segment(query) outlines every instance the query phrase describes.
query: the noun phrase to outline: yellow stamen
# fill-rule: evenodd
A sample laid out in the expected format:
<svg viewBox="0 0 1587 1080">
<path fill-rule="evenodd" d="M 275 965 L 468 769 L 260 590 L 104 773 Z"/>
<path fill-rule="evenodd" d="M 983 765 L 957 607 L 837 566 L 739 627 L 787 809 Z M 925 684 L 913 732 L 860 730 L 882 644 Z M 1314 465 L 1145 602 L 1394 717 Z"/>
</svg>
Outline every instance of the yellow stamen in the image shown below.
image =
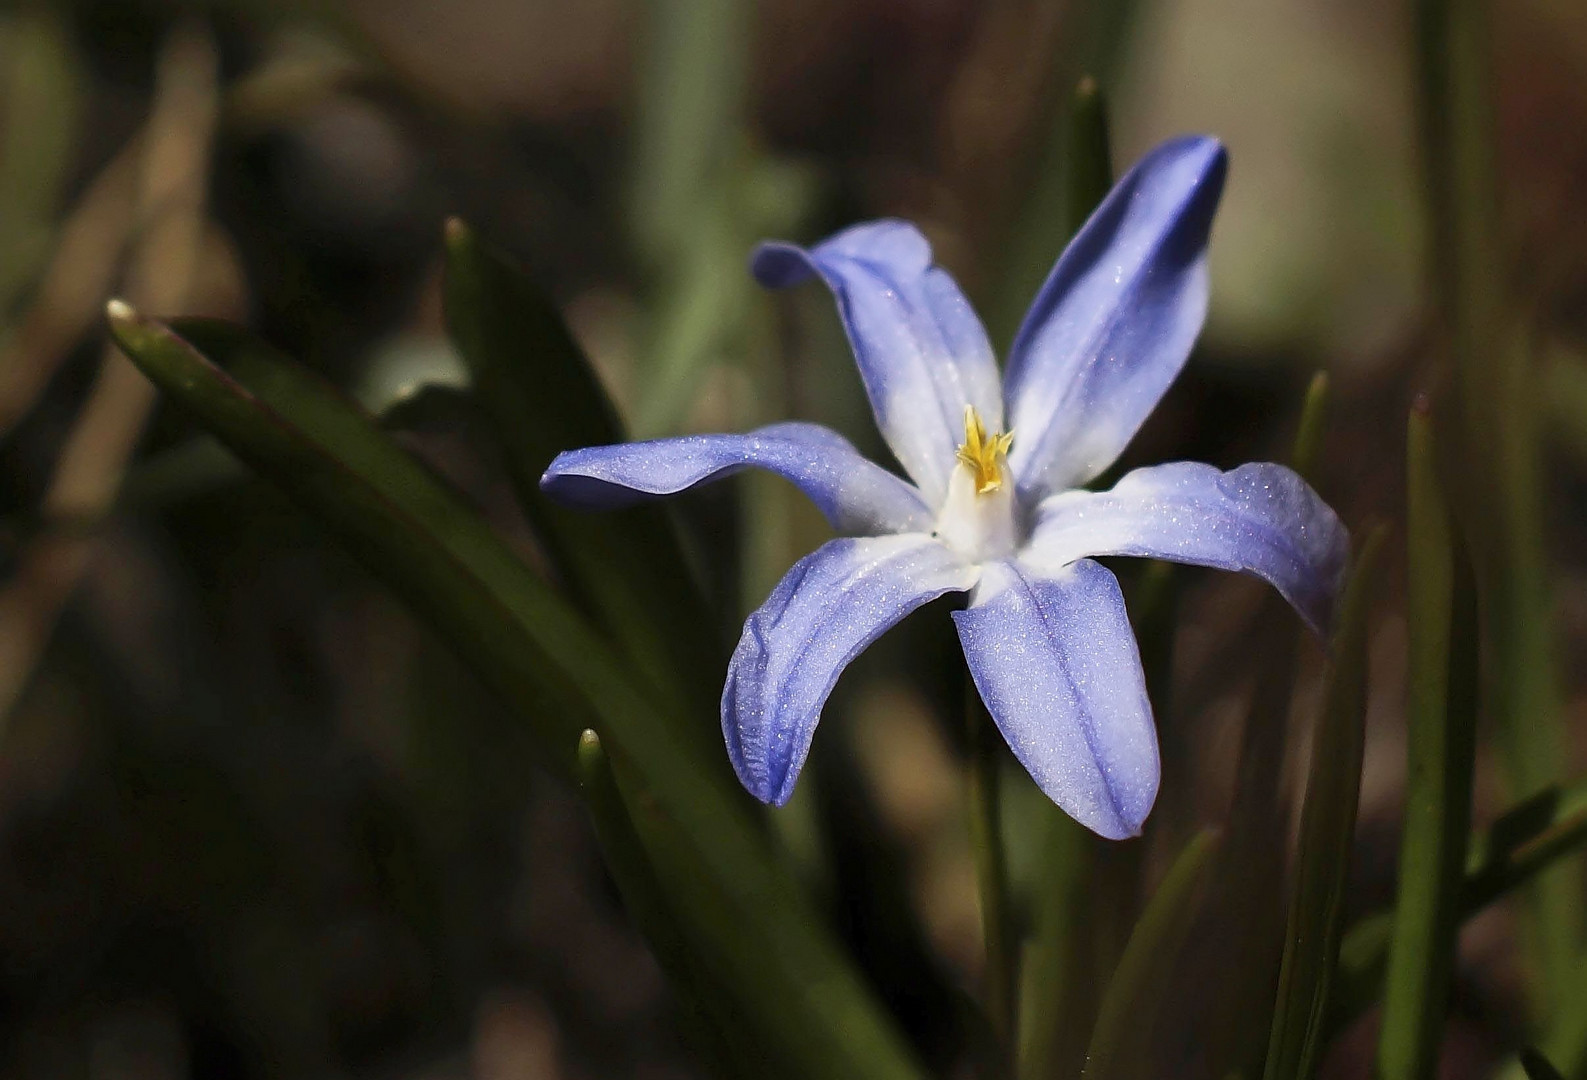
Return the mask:
<svg viewBox="0 0 1587 1080">
<path fill-rule="evenodd" d="M 1012 443 L 1013 433 L 994 433 L 988 436 L 984 423 L 973 405 L 965 405 L 965 441 L 958 447 L 957 458 L 973 471 L 977 494 L 985 494 L 998 490 L 1003 484 L 1003 462 Z"/>
</svg>

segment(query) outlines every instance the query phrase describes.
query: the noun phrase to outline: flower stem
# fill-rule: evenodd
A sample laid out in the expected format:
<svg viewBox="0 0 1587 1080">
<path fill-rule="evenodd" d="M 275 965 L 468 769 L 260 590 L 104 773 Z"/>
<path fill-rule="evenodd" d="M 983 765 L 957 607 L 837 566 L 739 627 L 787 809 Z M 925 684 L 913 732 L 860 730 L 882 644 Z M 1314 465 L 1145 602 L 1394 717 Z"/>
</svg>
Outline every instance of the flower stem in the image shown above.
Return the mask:
<svg viewBox="0 0 1587 1080">
<path fill-rule="evenodd" d="M 1000 737 L 971 679 L 965 678 L 965 709 L 969 752 L 968 787 L 970 837 L 975 860 L 986 957 L 984 982 L 986 1009 L 1001 1047 L 1006 1054 L 1012 1038 L 1015 997 L 1016 963 L 1014 957 L 1015 942 L 1009 916 L 1007 858 L 1003 841 L 999 787 Z"/>
</svg>

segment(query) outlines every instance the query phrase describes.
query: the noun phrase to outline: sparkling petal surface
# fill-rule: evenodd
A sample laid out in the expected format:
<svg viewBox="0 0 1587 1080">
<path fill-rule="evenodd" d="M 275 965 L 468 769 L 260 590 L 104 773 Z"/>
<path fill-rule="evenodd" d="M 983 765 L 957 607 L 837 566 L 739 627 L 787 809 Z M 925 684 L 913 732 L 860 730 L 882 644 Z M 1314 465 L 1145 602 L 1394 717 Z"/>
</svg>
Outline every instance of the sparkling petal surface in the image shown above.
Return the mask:
<svg viewBox="0 0 1587 1080">
<path fill-rule="evenodd" d="M 561 502 L 589 507 L 618 507 L 649 497 L 669 495 L 750 467 L 765 469 L 792 481 L 811 499 L 840 533 L 867 534 L 930 529 L 932 514 L 913 486 L 865 458 L 836 432 L 816 424 L 792 422 L 772 425 L 741 435 L 698 435 L 568 451 L 558 456 L 542 478 L 540 487 Z"/>
<path fill-rule="evenodd" d="M 1204 251 L 1226 171 L 1226 152 L 1215 139 L 1188 136 L 1159 145 L 1121 179 L 1063 253 L 1033 304 L 1010 352 L 1005 391 L 1015 441 L 1010 459 L 1022 495 L 1031 500 L 1087 482 L 1115 460 L 1183 367 L 1204 320 L 1209 294 Z"/>
<path fill-rule="evenodd" d="M 1110 840 L 1137 835 L 1155 800 L 1160 775 L 1157 742 L 1137 648 L 1116 577 L 1098 563 L 1085 560 L 1045 573 L 1012 561 L 987 565 L 967 609 L 953 615 L 975 685 L 1013 753 L 1045 794 L 1079 822 Z"/>
<path fill-rule="evenodd" d="M 822 708 L 843 668 L 876 638 L 916 608 L 947 592 L 968 590 L 976 581 L 977 571 L 926 534 L 832 540 L 798 562 L 747 621 L 730 663 L 722 701 L 722 725 L 731 761 L 743 785 L 760 800 L 781 806 L 788 798 L 804 762 Z"/>
<path fill-rule="evenodd" d="M 751 261 L 755 277 L 767 287 L 787 287 L 818 275 L 833 292 L 881 432 L 898 459 L 933 506 L 943 497 L 961 436 L 965 405 L 973 405 L 993 429 L 1001 427 L 1003 407 L 997 368 L 985 331 L 958 286 L 946 272 L 933 266 L 930 245 L 916 227 L 901 221 L 885 220 L 852 227 L 809 249 L 781 243 L 762 244 Z"/>
<path fill-rule="evenodd" d="M 1332 509 L 1293 470 L 1271 463 L 1250 463 L 1225 473 L 1201 462 L 1176 462 L 1131 471 L 1109 492 L 1072 491 L 1050 497 L 1038 506 L 1035 527 L 1021 558 L 1048 571 L 1090 555 L 1131 555 L 1252 573 L 1273 585 L 1317 633 L 1327 635 L 1349 552 L 1349 534 Z"/>
</svg>

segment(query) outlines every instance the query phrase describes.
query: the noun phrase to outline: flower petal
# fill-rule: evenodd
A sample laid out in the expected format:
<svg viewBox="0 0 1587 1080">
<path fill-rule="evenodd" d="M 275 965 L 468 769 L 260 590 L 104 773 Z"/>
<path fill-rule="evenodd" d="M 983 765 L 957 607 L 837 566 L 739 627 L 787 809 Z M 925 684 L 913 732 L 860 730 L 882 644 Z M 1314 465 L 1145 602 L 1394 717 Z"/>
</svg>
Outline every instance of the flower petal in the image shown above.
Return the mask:
<svg viewBox="0 0 1587 1080">
<path fill-rule="evenodd" d="M 822 708 L 842 669 L 876 638 L 916 608 L 948 592 L 969 589 L 978 571 L 926 534 L 832 540 L 798 562 L 779 583 L 764 604 L 750 616 L 732 657 L 722 701 L 722 726 L 729 754 L 743 785 L 760 800 L 781 806 L 788 799 L 805 759 Z"/>
<path fill-rule="evenodd" d="M 960 289 L 946 272 L 932 265 L 930 244 L 914 226 L 901 221 L 885 220 L 854 226 L 809 249 L 783 243 L 761 244 L 752 260 L 752 272 L 762 284 L 773 289 L 798 284 L 818 274 L 834 294 L 880 429 L 897 458 L 934 506 L 942 498 L 963 434 L 965 405 L 973 405 L 993 431 L 1001 429 L 1002 411 L 998 372 L 985 331 Z"/>
<path fill-rule="evenodd" d="M 811 423 L 790 422 L 771 425 L 742 435 L 698 435 L 574 450 L 558 455 L 541 479 L 541 489 L 563 502 L 592 507 L 617 507 L 655 496 L 669 495 L 749 467 L 763 468 L 797 484 L 840 532 L 864 534 L 930 529 L 933 516 L 915 487 L 861 456 L 849 442 L 830 429 Z"/>
<path fill-rule="evenodd" d="M 1335 513 L 1300 476 L 1282 465 L 1252 462 L 1225 473 L 1203 463 L 1176 462 L 1131 471 L 1108 492 L 1071 491 L 1050 497 L 1037 507 L 1035 528 L 1021 559 L 1049 570 L 1086 556 L 1111 554 L 1148 557 L 1251 573 L 1273 585 L 1317 634 L 1327 636 L 1349 552 L 1349 534 Z"/>
<path fill-rule="evenodd" d="M 1116 577 L 1102 565 L 1085 559 L 1048 575 L 1011 561 L 986 566 L 967 609 L 953 614 L 975 685 L 1014 754 L 1044 793 L 1080 823 L 1111 840 L 1138 835 L 1157 793 L 1160 772 L 1156 737 L 1139 656 Z"/>
<path fill-rule="evenodd" d="M 1204 320 L 1208 299 L 1205 247 L 1225 176 L 1228 155 L 1220 143 L 1209 137 L 1186 137 L 1164 143 L 1148 154 L 1117 184 L 1065 250 L 1031 306 L 1010 353 L 1005 390 L 1015 442 L 1009 459 L 1022 494 L 1029 499 L 1082 484 L 1100 473 L 1118 456 L 1181 370 Z"/>
</svg>

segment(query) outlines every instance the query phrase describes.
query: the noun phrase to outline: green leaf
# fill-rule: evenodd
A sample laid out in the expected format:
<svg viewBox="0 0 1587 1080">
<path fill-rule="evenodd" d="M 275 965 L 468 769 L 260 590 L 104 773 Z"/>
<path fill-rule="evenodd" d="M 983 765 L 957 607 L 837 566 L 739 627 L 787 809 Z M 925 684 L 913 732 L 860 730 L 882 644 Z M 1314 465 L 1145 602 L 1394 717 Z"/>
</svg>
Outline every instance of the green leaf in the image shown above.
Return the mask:
<svg viewBox="0 0 1587 1080">
<path fill-rule="evenodd" d="M 1544 1048 L 1550 1061 L 1559 1063 L 1561 1071 L 1570 1077 L 1579 1078 L 1587 1074 L 1587 966 L 1581 966 L 1575 974 L 1575 980 L 1561 1007 L 1556 1014 L 1544 1041 Z M 1505 1080 L 1512 1080 L 1513 1069 L 1508 1069 L 1500 1075 Z"/>
<path fill-rule="evenodd" d="M 648 296 L 634 425 L 641 438 L 673 434 L 685 421 L 706 374 L 713 366 L 728 362 L 743 341 L 746 313 L 755 299 L 745 260 L 754 241 L 744 230 L 725 190 L 726 181 L 718 182 L 716 198 L 696 209 L 697 225 L 656 276 Z"/>
<path fill-rule="evenodd" d="M 756 299 L 745 261 L 758 239 L 794 232 L 811 203 L 810 172 L 771 159 L 758 148 L 745 120 L 746 87 L 757 6 L 740 0 L 647 0 L 639 92 L 629 220 L 641 267 L 644 315 L 638 370 L 640 390 L 631 418 L 636 432 L 645 437 L 674 433 L 686 420 L 706 375 L 715 367 L 746 359 L 758 401 L 774 391 L 778 382 L 755 370 L 755 357 L 774 355 L 771 349 L 753 339 Z"/>
<path fill-rule="evenodd" d="M 621 647 L 645 678 L 694 712 L 714 710 L 728 651 L 714 630 L 718 624 L 704 604 L 665 508 L 655 504 L 596 514 L 555 505 L 539 491 L 539 479 L 559 451 L 622 442 L 626 434 L 597 377 L 554 306 L 527 277 L 481 243 L 468 227 L 455 219 L 448 223 L 445 293 L 447 326 L 471 373 L 478 402 L 494 424 L 506 450 L 508 468 L 526 514 L 574 598 Z M 715 741 L 710 725 L 691 725 L 690 736 Z"/>
<path fill-rule="evenodd" d="M 577 753 L 578 781 L 609 870 L 631 918 L 647 940 L 679 996 L 696 1049 L 705 1054 L 722 1075 L 745 1075 L 766 1064 L 745 1041 L 744 1025 L 733 1015 L 728 998 L 705 963 L 705 948 L 689 939 L 687 924 L 664 889 L 635 826 L 608 755 L 595 730 L 585 730 L 580 737 Z"/>
<path fill-rule="evenodd" d="M 1058 240 L 1072 238 L 1114 183 L 1106 98 L 1096 80 L 1089 75 L 1081 78 L 1066 102 L 1056 108 L 1056 125 L 1014 229 L 997 289 L 987 304 L 989 329 L 995 344 L 1006 351 L 1031 301 L 1046 278 L 1060 252 Z"/>
<path fill-rule="evenodd" d="M 1082 1073 L 1083 1080 L 1108 1080 L 1149 1075 L 1150 1061 L 1146 1052 L 1157 1013 L 1164 1003 L 1162 987 L 1198 910 L 1194 900 L 1218 846 L 1217 830 L 1206 829 L 1197 834 L 1180 853 L 1138 920 L 1103 998 Z"/>
<path fill-rule="evenodd" d="M 1473 852 L 1482 859 L 1468 878 L 1465 900 L 1472 908 L 1489 903 L 1559 860 L 1562 855 L 1575 852 L 1587 838 L 1587 783 L 1578 783 L 1568 788 L 1551 790 L 1508 813 L 1493 828 L 1494 846 Z M 1579 958 L 1553 1013 L 1543 1044 L 1543 1051 L 1571 1078 L 1587 1077 L 1587 966 Z M 1524 839 L 1500 841 L 1501 826 L 1504 832 Z M 1506 1080 L 1516 1080 L 1513 1066 L 1502 1074 Z"/>
<path fill-rule="evenodd" d="M 37 272 L 49 250 L 52 227 L 67 175 L 75 160 L 84 94 L 84 78 L 66 17 L 43 5 L 10 12 L 0 30 L 0 196 L 6 212 L 0 216 L 0 313 L 8 315 Z"/>
<path fill-rule="evenodd" d="M 1075 235 L 1108 193 L 1115 181 L 1111 155 L 1107 101 L 1096 79 L 1087 74 L 1078 81 L 1071 104 L 1065 166 L 1067 173 L 1063 186 L 1065 207 L 1064 232 L 1071 237 Z"/>
<path fill-rule="evenodd" d="M 1094 993 L 1089 987 L 1088 940 L 1084 931 L 1093 898 L 1090 889 L 1095 839 L 1086 829 L 1056 809 L 1045 795 L 1034 791 L 1025 801 L 1036 806 L 1031 825 L 1038 831 L 1031 937 L 1022 954 L 1015 1073 L 1022 1080 L 1050 1080 L 1075 1075 L 1081 1065 Z"/>
<path fill-rule="evenodd" d="M 1301 817 L 1297 875 L 1287 921 L 1286 940 L 1264 1074 L 1267 1080 L 1311 1080 L 1323 1047 L 1325 1012 L 1339 951 L 1345 887 L 1356 818 L 1363 749 L 1370 605 L 1375 593 L 1385 530 L 1379 527 L 1365 540 L 1345 592 L 1311 753 L 1311 765 Z"/>
<path fill-rule="evenodd" d="M 1315 482 L 1322 446 L 1331 396 L 1331 384 L 1326 371 L 1316 371 L 1308 384 L 1293 445 L 1290 464 L 1302 476 L 1310 482 Z"/>
<path fill-rule="evenodd" d="M 1578 473 L 1587 465 L 1587 358 L 1567 343 L 1556 339 L 1548 342 L 1551 356 L 1536 386 L 1535 408 L 1543 419 L 1552 445 L 1570 457 L 1570 463 Z"/>
<path fill-rule="evenodd" d="M 1486 834 L 1470 840 L 1465 876 L 1460 891 L 1459 920 L 1463 922 L 1520 886 L 1587 841 L 1587 782 L 1544 790 L 1505 813 Z M 1361 918 L 1348 931 L 1341 946 L 1339 978 L 1329 1008 L 1329 1031 L 1335 1035 L 1374 1003 L 1382 989 L 1390 944 L 1394 936 L 1394 917 L 1391 911 L 1380 911 Z"/>
<path fill-rule="evenodd" d="M 978 887 L 985 955 L 985 1007 L 998 1043 L 1007 1049 L 1015 1025 L 1017 957 L 1009 899 L 1007 858 L 1002 820 L 999 776 L 1004 744 L 973 682 L 966 675 L 964 689 L 968 758 L 967 775 L 970 840 Z"/>
<path fill-rule="evenodd" d="M 1423 402 L 1411 414 L 1408 432 L 1407 520 L 1408 722 L 1406 812 L 1400 859 L 1399 885 L 1376 1068 L 1382 1080 L 1428 1080 L 1434 1076 L 1454 964 L 1470 818 L 1476 734 L 1477 668 L 1475 585 L 1456 541 L 1438 477 L 1431 419 Z"/>
<path fill-rule="evenodd" d="M 577 749 L 577 770 L 579 787 L 589 811 L 608 866 L 629 913 L 644 934 L 663 965 L 682 984 L 694 974 L 687 945 L 677 927 L 644 848 L 635 831 L 603 745 L 594 729 L 586 729 L 580 736 Z"/>
<path fill-rule="evenodd" d="M 716 196 L 742 136 L 744 93 L 754 7 L 739 0 L 648 0 L 645 13 L 646 32 L 638 39 L 645 45 L 638 98 L 631 218 L 640 253 L 655 267 L 663 268 L 692 242 L 692 232 L 702 220 L 701 203 Z"/>
<path fill-rule="evenodd" d="M 1544 790 L 1508 811 L 1496 821 L 1487 834 L 1472 841 L 1461 905 L 1462 915 L 1468 918 L 1524 883 L 1587 839 L 1587 782 Z"/>
<path fill-rule="evenodd" d="M 1394 937 L 1394 918 L 1392 910 L 1383 910 L 1361 917 L 1348 929 L 1341 942 L 1338 967 L 1329 1005 L 1326 1038 L 1335 1037 L 1378 999 L 1382 991 L 1389 951 Z"/>
<path fill-rule="evenodd" d="M 115 340 L 148 376 L 188 409 L 242 461 L 281 484 L 383 578 L 400 583 L 404 594 L 490 682 L 493 688 L 524 711 L 545 746 L 562 748 L 551 759 L 568 774 L 585 707 L 566 673 L 586 663 L 598 667 L 610 651 L 591 641 L 587 626 L 424 466 L 398 449 L 370 419 L 328 387 L 230 325 L 206 320 L 180 320 L 170 327 L 137 317 L 127 306 L 113 302 L 109 312 Z M 206 357 L 224 357 L 228 370 L 222 371 Z"/>
<path fill-rule="evenodd" d="M 1494 6 L 1491 0 L 1418 0 L 1416 8 L 1417 81 L 1431 232 L 1429 276 L 1433 284 L 1441 343 L 1447 344 L 1455 406 L 1450 432 L 1460 486 L 1448 489 L 1458 500 L 1479 582 L 1485 657 L 1483 704 L 1491 712 L 1512 796 L 1525 797 L 1559 781 L 1570 741 L 1562 705 L 1552 582 L 1544 526 L 1546 496 L 1535 388 L 1540 378 L 1525 306 L 1507 292 L 1512 277 L 1492 272 L 1511 259 L 1500 225 L 1507 215 L 1497 177 L 1493 80 Z M 1584 890 L 1580 866 L 1559 866 L 1528 888 L 1525 938 L 1542 979 L 1534 1002 L 1546 1011 L 1566 1001 L 1582 959 Z"/>
<path fill-rule="evenodd" d="M 399 450 L 371 420 L 331 389 L 233 327 L 206 320 L 183 320 L 170 327 L 141 317 L 115 301 L 108 308 L 112 331 L 119 345 L 149 377 L 247 463 L 278 484 L 425 618 L 529 726 L 550 763 L 573 776 L 578 738 L 585 727 L 599 726 L 636 771 L 635 798 L 656 809 L 682 841 L 675 863 L 655 866 L 670 894 L 700 902 L 691 914 L 735 977 L 736 1008 L 756 1040 L 795 1077 L 918 1077 L 901 1040 L 764 842 L 739 791 L 726 789 L 657 713 L 666 706 L 635 679 L 585 618 L 524 566 L 488 527 L 428 470 Z M 228 370 L 216 367 L 206 356 L 224 357 Z"/>
</svg>

